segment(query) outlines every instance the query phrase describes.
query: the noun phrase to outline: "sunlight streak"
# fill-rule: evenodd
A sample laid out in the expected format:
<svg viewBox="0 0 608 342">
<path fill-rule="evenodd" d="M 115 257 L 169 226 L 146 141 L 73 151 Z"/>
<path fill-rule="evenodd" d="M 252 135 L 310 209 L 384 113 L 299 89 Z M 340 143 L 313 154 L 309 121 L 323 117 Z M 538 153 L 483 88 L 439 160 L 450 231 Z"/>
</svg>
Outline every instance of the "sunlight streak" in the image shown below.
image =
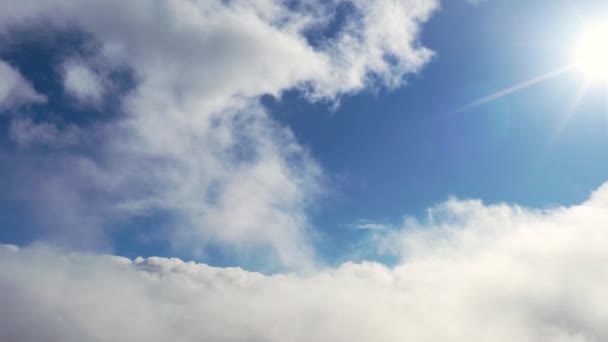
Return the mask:
<svg viewBox="0 0 608 342">
<path fill-rule="evenodd" d="M 569 122 L 573 115 L 591 86 L 591 82 L 585 82 L 578 90 L 574 98 L 574 99 L 565 113 L 558 122 L 551 137 L 549 144 L 552 145 L 555 140 L 559 137 L 566 126 Z"/>
<path fill-rule="evenodd" d="M 496 100 L 508 95 L 512 94 L 547 80 L 553 78 L 573 69 L 576 65 L 569 65 L 534 78 L 523 82 L 514 86 L 501 90 L 495 93 L 482 98 L 471 103 L 463 106 L 453 111 L 452 113 L 457 113 L 464 112 Z"/>
</svg>

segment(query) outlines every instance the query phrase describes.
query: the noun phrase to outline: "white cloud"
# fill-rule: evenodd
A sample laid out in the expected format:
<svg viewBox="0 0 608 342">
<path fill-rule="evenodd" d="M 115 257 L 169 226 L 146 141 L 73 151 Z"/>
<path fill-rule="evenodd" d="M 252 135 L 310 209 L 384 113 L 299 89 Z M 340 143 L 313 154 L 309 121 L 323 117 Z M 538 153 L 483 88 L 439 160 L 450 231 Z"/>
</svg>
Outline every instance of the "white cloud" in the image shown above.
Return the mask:
<svg viewBox="0 0 608 342">
<path fill-rule="evenodd" d="M 0 60 L 0 112 L 9 109 L 22 105 L 32 103 L 42 103 L 46 102 L 46 97 L 36 92 L 28 81 L 24 79 L 22 75 L 9 64 Z"/>
<path fill-rule="evenodd" d="M 318 270 L 307 275 L 280 274 L 269 276 L 244 271 L 238 268 L 216 268 L 174 259 L 155 258 L 131 260 L 115 257 L 63 253 L 39 247 L 0 249 L 0 340 L 50 341 L 115 340 L 179 341 L 510 341 L 592 342 L 608 340 L 608 332 L 605 327 L 608 278 L 603 271 L 608 260 L 608 231 L 602 223 L 608 221 L 608 188 L 606 184 L 587 201 L 577 206 L 539 210 L 507 205 L 486 206 L 478 201 L 451 200 L 432 209 L 428 224 L 410 220 L 405 229 L 389 237 L 404 251 L 404 260 L 392 269 L 375 263 L 346 264 L 334 269 Z"/>
<path fill-rule="evenodd" d="M 70 245 L 91 239 L 82 239 L 82 222 L 93 220 L 102 226 L 87 225 L 93 236 L 107 229 L 114 217 L 148 214 L 160 210 L 170 218 L 170 235 L 175 246 L 203 253 L 208 242 L 227 245 L 237 253 L 251 249 L 267 251 L 285 265 L 310 264 L 313 257 L 306 211 L 321 188 L 322 171 L 289 131 L 273 122 L 259 103 L 259 96 L 266 94 L 279 95 L 287 89 L 300 88 L 312 99 L 336 99 L 342 94 L 378 86 L 396 87 L 409 75 L 419 71 L 432 55 L 417 42 L 420 26 L 439 4 L 434 0 L 413 0 L 351 1 L 353 11 L 342 28 L 316 45 L 310 43 L 305 33 L 311 30 L 327 28 L 335 17 L 338 1 L 312 1 L 300 6 L 277 0 L 120 1 L 24 0 L 17 3 L 0 3 L 0 30 L 11 25 L 27 25 L 43 19 L 49 28 L 70 28 L 76 25 L 99 40 L 104 67 L 113 63 L 132 67 L 138 85 L 124 100 L 125 117 L 100 129 L 105 135 L 94 158 L 81 156 L 55 159 L 77 165 L 50 166 L 46 170 L 66 170 L 57 174 L 44 173 L 45 183 L 30 196 L 41 222 L 65 228 L 64 234 L 78 236 Z M 82 95 L 96 96 L 100 91 L 95 77 L 80 65 L 73 82 L 66 76 L 66 88 Z M 72 209 L 75 202 L 80 208 L 90 203 L 90 208 L 81 211 L 88 216 L 73 221 L 79 224 L 53 220 L 79 215 Z M 71 198 L 63 207 L 57 199 Z M 51 206 L 45 203 L 47 197 L 53 199 Z M 41 191 L 49 194 L 42 197 L 36 194 Z"/>
<path fill-rule="evenodd" d="M 515 252 L 519 250 L 538 249 L 538 253 L 559 252 L 561 248 L 571 248 L 578 246 L 583 249 L 589 247 L 589 243 L 602 243 L 604 229 L 600 223 L 608 216 L 608 184 L 605 184 L 593 193 L 589 200 L 580 205 L 569 207 L 559 207 L 542 210 L 503 204 L 486 206 L 481 201 L 452 199 L 428 210 L 428 217 L 425 223 L 407 217 L 401 230 L 394 231 L 386 235 L 380 247 L 389 252 L 402 255 L 405 260 L 425 259 L 430 255 L 443 255 L 450 258 L 456 258 L 461 256 L 466 258 L 497 257 L 504 252 Z"/>
<path fill-rule="evenodd" d="M 335 94 L 358 91 L 364 88 L 377 86 L 373 80 L 380 80 L 380 84 L 392 88 L 401 85 L 406 75 L 420 70 L 431 58 L 434 53 L 420 45 L 419 36 L 420 25 L 425 22 L 439 5 L 438 1 L 431 0 L 421 1 L 375 1 L 357 0 L 351 2 L 357 14 L 353 19 L 347 21 L 346 28 L 333 40 L 328 40 L 321 50 L 329 55 L 332 66 L 324 78 L 318 80 L 313 92 L 313 96 L 335 96 Z"/>
<path fill-rule="evenodd" d="M 84 103 L 99 104 L 103 97 L 105 91 L 102 76 L 97 74 L 87 65 L 81 61 L 69 60 L 63 64 L 63 72 L 64 90 Z"/>
</svg>

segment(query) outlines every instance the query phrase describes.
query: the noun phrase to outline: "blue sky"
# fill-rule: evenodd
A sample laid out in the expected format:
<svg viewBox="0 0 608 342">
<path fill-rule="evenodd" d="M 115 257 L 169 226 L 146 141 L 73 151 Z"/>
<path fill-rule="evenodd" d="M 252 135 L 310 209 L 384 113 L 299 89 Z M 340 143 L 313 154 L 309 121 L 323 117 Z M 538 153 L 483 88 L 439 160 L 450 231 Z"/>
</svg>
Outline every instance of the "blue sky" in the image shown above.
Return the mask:
<svg viewBox="0 0 608 342">
<path fill-rule="evenodd" d="M 336 111 L 319 104 L 310 104 L 295 93 L 290 93 L 280 101 L 268 99 L 269 105 L 277 119 L 287 124 L 329 171 L 337 191 L 331 194 L 317 215 L 318 224 L 335 233 L 338 241 L 347 241 L 361 233 L 344 228 L 360 220 L 399 225 L 404 216 L 424 216 L 427 208 L 452 196 L 463 198 L 479 198 L 489 203 L 506 202 L 541 208 L 578 203 L 605 181 L 608 164 L 606 131 L 607 125 L 605 91 L 602 87 L 591 88 L 579 103 L 575 103 L 583 80 L 574 70 L 465 112 L 451 113 L 467 104 L 571 63 L 572 49 L 587 19 L 594 17 L 598 2 L 553 1 L 549 7 L 546 2 L 512 1 L 492 1 L 475 6 L 455 1 L 443 3 L 441 10 L 423 28 L 421 42 L 437 53 L 423 72 L 411 78 L 406 86 L 396 90 L 347 96 Z M 328 248 L 333 249 L 335 239 Z"/>
<path fill-rule="evenodd" d="M 363 90 L 347 91 L 332 99 L 313 100 L 299 87 L 281 90 L 281 95 L 262 95 L 260 99 L 270 118 L 294 134 L 295 140 L 322 170 L 321 190 L 303 211 L 312 234 L 311 247 L 324 263 L 335 264 L 354 258 L 387 261 L 368 239 L 378 232 L 354 227 L 365 224 L 399 229 L 405 217 L 424 219 L 428 208 L 451 197 L 480 199 L 487 203 L 514 203 L 539 209 L 579 203 L 605 181 L 608 154 L 605 88 L 592 86 L 577 103 L 584 79 L 573 70 L 478 106 L 459 111 L 463 106 L 571 63 L 573 47 L 587 22 L 603 7 L 596 2 L 553 1 L 536 3 L 489 1 L 474 5 L 463 1 L 445 2 L 419 29 L 418 44 L 433 51 L 434 56 L 417 71 L 404 77 L 400 86 L 386 87 L 379 83 Z M 49 120 L 58 127 L 88 127 L 118 120 L 125 112 L 122 102 L 137 86 L 137 72 L 127 63 L 103 72 L 104 62 L 92 62 L 93 73 L 103 73 L 108 87 L 99 103 L 88 102 L 64 90 L 65 72 L 61 69 L 66 60 L 84 61 L 95 60 L 103 46 L 95 36 L 74 26 L 45 32 L 16 25 L 3 38 L 2 57 L 21 73 L 48 100 L 18 109 L 34 122 Z M 241 265 L 251 269 L 265 268 L 256 261 L 245 261 L 230 247 L 202 236 L 203 248 L 177 248 L 162 232 L 172 225 L 171 209 L 159 209 L 102 223 L 104 237 L 104 244 L 77 245 L 77 249 L 109 251 L 130 257 L 155 255 L 184 257 L 216 265 Z M 56 227 L 45 227 L 51 210 L 33 215 L 22 190 L 3 194 L 1 241 L 23 246 L 38 241 L 72 245 L 54 237 Z M 19 147 L 8 139 L 12 116 L 3 116 L 4 174 L 19 173 L 18 168 L 53 167 L 54 149 L 48 146 Z M 326 28 L 314 32 L 308 39 L 315 45 L 337 35 L 354 8 L 341 4 L 336 19 Z M 61 148 L 85 155 L 101 154 L 93 140 Z M 38 174 L 30 182 L 46 182 Z M 50 225 L 66 224 L 60 219 Z M 4 182 L 16 181 L 8 175 Z M 68 206 L 59 210 L 74 211 Z"/>
<path fill-rule="evenodd" d="M 607 277 L 601 273 L 608 261 L 608 46 L 608 5 L 605 1 L 543 0 L 294 0 L 12 0 L 0 2 L 0 336 L 1 341 L 295 341 L 455 341 L 589 342 L 608 340 L 606 301 Z"/>
</svg>

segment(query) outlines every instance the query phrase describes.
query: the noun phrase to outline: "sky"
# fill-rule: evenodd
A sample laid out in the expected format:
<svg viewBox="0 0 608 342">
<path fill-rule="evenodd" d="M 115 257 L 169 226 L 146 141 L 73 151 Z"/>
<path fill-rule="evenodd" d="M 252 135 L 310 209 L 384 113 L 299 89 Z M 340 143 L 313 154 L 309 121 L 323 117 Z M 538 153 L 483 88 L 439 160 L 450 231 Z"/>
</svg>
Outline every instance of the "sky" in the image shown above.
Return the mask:
<svg viewBox="0 0 608 342">
<path fill-rule="evenodd" d="M 0 341 L 404 341 L 514 341 L 588 342 L 606 340 L 605 277 L 608 207 L 608 4 L 598 0 L 478 0 L 304 0 L 107 0 L 11 0 L 0 2 L 0 207 Z"/>
</svg>

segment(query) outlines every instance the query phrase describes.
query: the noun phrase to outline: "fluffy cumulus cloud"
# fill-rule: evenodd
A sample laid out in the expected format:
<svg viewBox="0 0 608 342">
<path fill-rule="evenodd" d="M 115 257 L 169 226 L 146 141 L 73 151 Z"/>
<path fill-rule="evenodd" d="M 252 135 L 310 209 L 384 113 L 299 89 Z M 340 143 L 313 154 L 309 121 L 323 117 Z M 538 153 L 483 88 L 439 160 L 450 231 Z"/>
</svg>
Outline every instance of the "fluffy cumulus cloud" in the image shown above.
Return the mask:
<svg viewBox="0 0 608 342">
<path fill-rule="evenodd" d="M 43 103 L 46 101 L 46 97 L 38 93 L 26 79 L 15 69 L 9 64 L 4 61 L 0 60 L 0 112 L 14 108 L 22 105 L 34 103 Z"/>
<path fill-rule="evenodd" d="M 100 102 L 104 94 L 104 82 L 100 75 L 96 74 L 92 69 L 83 62 L 70 60 L 63 65 L 63 79 L 65 91 L 72 95 L 83 102 L 95 104 Z"/>
<path fill-rule="evenodd" d="M 403 230 L 387 237 L 403 254 L 403 260 L 392 269 L 375 263 L 347 263 L 336 268 L 320 270 L 305 275 L 283 274 L 268 276 L 235 268 L 216 268 L 175 259 L 153 258 L 132 260 L 116 257 L 64 253 L 38 246 L 21 249 L 9 246 L 0 248 L 0 340 L 77 341 L 87 340 L 110 341 L 134 340 L 157 341 L 463 341 L 518 341 L 587 342 L 608 340 L 606 298 L 608 278 L 603 271 L 608 260 L 608 231 L 602 223 L 608 221 L 608 186 L 603 186 L 587 201 L 579 205 L 542 210 L 506 205 L 484 205 L 477 201 L 451 200 L 432 209 L 427 223 L 408 220 Z"/>
<path fill-rule="evenodd" d="M 227 245 L 238 254 L 242 249 L 266 250 L 283 265 L 303 265 L 313 259 L 307 210 L 318 194 L 323 175 L 322 170 L 294 138 L 290 130 L 275 124 L 258 101 L 263 94 L 279 95 L 287 89 L 299 89 L 312 101 L 336 102 L 341 95 L 381 86 L 390 88 L 403 84 L 409 74 L 418 72 L 433 56 L 418 40 L 420 27 L 438 6 L 437 0 L 323 1 L 238 0 L 234 1 L 206 0 L 140 0 L 126 1 L 25 0 L 0 3 L 0 31 L 8 32 L 13 28 L 37 30 L 43 22 L 45 30 L 69 31 L 75 29 L 85 32 L 97 48 L 96 55 L 68 61 L 57 67 L 63 71 L 65 91 L 84 101 L 103 101 L 105 76 L 117 68 L 130 68 L 137 85 L 122 98 L 121 117 L 90 128 L 80 136 L 95 136 L 96 153 L 59 156 L 44 167 L 46 181 L 37 185 L 29 200 L 40 222 L 49 227 L 50 235 L 73 244 L 96 240 L 128 217 L 161 215 L 170 228 L 168 233 L 174 246 L 202 253 L 209 242 Z M 51 126 L 33 126 L 25 122 L 15 127 L 17 141 L 28 142 L 34 130 L 48 142 L 56 140 Z M 30 173 L 23 183 L 32 184 L 43 176 Z M 89 230 L 91 239 L 82 238 Z"/>
</svg>

